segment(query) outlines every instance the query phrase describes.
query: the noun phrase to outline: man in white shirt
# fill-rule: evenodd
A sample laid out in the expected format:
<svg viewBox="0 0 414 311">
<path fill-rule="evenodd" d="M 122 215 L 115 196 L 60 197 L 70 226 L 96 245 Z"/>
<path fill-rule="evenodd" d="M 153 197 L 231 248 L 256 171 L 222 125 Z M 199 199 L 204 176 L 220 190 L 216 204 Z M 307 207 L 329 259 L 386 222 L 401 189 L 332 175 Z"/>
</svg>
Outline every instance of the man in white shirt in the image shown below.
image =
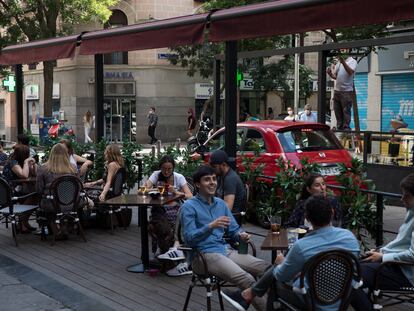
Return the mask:
<svg viewBox="0 0 414 311">
<path fill-rule="evenodd" d="M 349 56 L 345 59 L 341 56 L 338 56 L 338 62 L 333 70 L 331 67 L 327 67 L 327 72 L 330 77 L 336 81 L 334 91 L 334 110 L 337 121 L 337 130 L 350 130 L 351 113 L 351 109 L 353 101 L 354 78 L 355 72 L 357 65 L 357 61 L 353 58 Z"/>
</svg>

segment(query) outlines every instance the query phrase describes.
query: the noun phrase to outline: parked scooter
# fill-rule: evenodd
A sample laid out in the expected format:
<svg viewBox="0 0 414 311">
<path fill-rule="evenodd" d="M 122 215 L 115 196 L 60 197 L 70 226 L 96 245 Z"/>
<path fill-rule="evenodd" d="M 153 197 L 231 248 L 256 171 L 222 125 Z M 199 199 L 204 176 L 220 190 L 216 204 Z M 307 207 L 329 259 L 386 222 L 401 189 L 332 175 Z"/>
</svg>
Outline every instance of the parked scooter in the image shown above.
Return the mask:
<svg viewBox="0 0 414 311">
<path fill-rule="evenodd" d="M 53 140 L 55 140 L 59 137 L 66 136 L 64 137 L 71 136 L 75 136 L 72 127 L 69 127 L 65 125 L 63 120 L 59 120 L 55 119 L 50 122 L 50 127 L 48 131 L 49 138 Z"/>
<path fill-rule="evenodd" d="M 199 123 L 199 128 L 196 134 L 195 135 L 190 137 L 187 141 L 187 145 L 190 152 L 195 152 L 198 146 L 199 146 L 205 143 L 210 136 L 210 134 L 212 130 L 212 124 L 211 120 L 208 117 L 202 118 Z"/>
</svg>

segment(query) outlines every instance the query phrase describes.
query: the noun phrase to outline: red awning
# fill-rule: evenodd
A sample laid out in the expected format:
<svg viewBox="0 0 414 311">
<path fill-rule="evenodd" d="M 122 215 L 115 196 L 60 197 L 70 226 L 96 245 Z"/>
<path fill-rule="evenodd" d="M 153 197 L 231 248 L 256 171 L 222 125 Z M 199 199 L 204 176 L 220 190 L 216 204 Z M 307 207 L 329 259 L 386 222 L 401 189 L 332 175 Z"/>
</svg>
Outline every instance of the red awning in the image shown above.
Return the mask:
<svg viewBox="0 0 414 311">
<path fill-rule="evenodd" d="M 226 41 L 260 37 L 267 37 L 275 35 L 292 34 L 333 28 L 377 24 L 405 20 L 414 19 L 414 0 L 312 0 L 308 1 L 300 0 L 280 0 L 232 8 L 215 12 L 211 15 L 211 21 L 209 35 L 209 41 Z"/>
<path fill-rule="evenodd" d="M 205 22 L 208 14 L 197 14 L 139 24 L 116 28 L 90 32 L 83 35 L 79 53 L 84 55 L 110 53 L 111 52 L 150 49 L 155 48 L 179 46 L 179 45 L 203 43 Z"/>
<path fill-rule="evenodd" d="M 78 35 L 73 35 L 71 36 L 34 41 L 26 43 L 9 46 L 0 51 L 0 65 L 28 64 L 37 62 L 67 58 L 71 58 L 74 56 L 77 42 Z"/>
</svg>

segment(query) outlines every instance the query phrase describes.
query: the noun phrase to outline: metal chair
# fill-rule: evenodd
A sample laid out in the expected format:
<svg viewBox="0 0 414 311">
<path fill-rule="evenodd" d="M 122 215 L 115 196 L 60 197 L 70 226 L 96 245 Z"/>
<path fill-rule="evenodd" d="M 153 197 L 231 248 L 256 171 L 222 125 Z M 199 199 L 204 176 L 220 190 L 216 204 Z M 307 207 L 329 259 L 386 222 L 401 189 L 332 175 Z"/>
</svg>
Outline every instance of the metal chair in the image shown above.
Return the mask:
<svg viewBox="0 0 414 311">
<path fill-rule="evenodd" d="M 97 208 L 97 213 L 101 212 L 108 213 L 109 217 L 110 227 L 112 235 L 113 233 L 114 222 L 113 219 L 114 213 L 119 214 L 122 224 L 125 230 L 127 228 L 126 215 L 126 208 L 123 206 L 119 206 L 103 205 L 98 203 L 100 202 L 95 202 L 96 210 Z M 109 192 L 107 194 L 106 199 L 114 198 L 123 194 L 125 181 L 126 181 L 126 172 L 125 168 L 119 168 L 115 174 L 113 178 Z"/>
<path fill-rule="evenodd" d="M 221 289 L 224 287 L 233 287 L 235 286 L 209 273 L 208 265 L 203 253 L 198 250 L 183 246 L 178 249 L 189 252 L 194 252 L 199 258 L 203 264 L 203 272 L 199 273 L 193 272 L 191 282 L 187 293 L 183 311 L 186 311 L 191 297 L 192 291 L 194 287 L 203 287 L 206 289 L 207 309 L 209 311 L 211 311 L 211 300 L 212 294 L 216 289 L 219 298 L 220 310 L 224 310 L 223 299 L 221 293 Z M 249 247 L 250 245 L 252 255 L 256 257 L 256 249 L 253 243 L 249 241 Z"/>
<path fill-rule="evenodd" d="M 403 303 L 414 303 L 414 286 L 408 287 L 402 287 L 398 289 L 392 290 L 385 289 L 381 289 L 379 285 L 380 283 L 380 273 L 382 268 L 392 265 L 396 265 L 402 267 L 411 267 L 414 269 L 414 262 L 393 261 L 389 261 L 381 264 L 375 275 L 374 288 L 372 291 L 373 297 L 374 309 L 377 310 L 381 309 L 385 307 L 391 306 Z M 394 302 L 384 304 L 380 304 L 379 300 L 382 296 L 386 298 L 386 302 L 394 300 Z"/>
<path fill-rule="evenodd" d="M 65 175 L 54 180 L 50 187 L 50 194 L 46 198 L 51 200 L 54 208 L 55 214 L 49 220 L 53 235 L 52 244 L 53 245 L 57 236 L 57 226 L 63 222 L 73 222 L 75 228 L 77 228 L 79 233 L 84 241 L 86 242 L 86 240 L 83 228 L 79 220 L 79 212 L 81 197 L 85 195 L 83 191 L 83 186 L 81 181 L 76 176 L 70 175 Z M 44 235 L 44 227 L 42 227 L 42 235 Z"/>
<path fill-rule="evenodd" d="M 17 235 L 18 232 L 17 227 L 17 223 L 20 219 L 21 216 L 31 214 L 38 208 L 38 205 L 31 205 L 15 204 L 18 202 L 27 198 L 37 195 L 37 193 L 31 193 L 20 197 L 12 196 L 12 191 L 7 181 L 0 177 L 0 221 L 2 221 L 6 224 L 6 228 L 8 228 L 8 224 L 11 223 L 12 235 L 16 246 L 18 246 Z"/>
<path fill-rule="evenodd" d="M 315 304 L 327 306 L 336 303 L 340 300 L 340 306 L 338 310 L 347 310 L 350 300 L 352 290 L 361 286 L 362 282 L 359 263 L 357 258 L 350 252 L 343 250 L 332 250 L 315 255 L 307 261 L 300 275 L 300 284 L 298 288 L 285 285 L 288 289 L 300 294 L 304 294 L 307 310 L 315 310 Z M 283 298 L 277 297 L 276 300 L 287 309 L 292 310 L 298 310 Z M 310 287 L 305 289 L 305 276 Z"/>
</svg>

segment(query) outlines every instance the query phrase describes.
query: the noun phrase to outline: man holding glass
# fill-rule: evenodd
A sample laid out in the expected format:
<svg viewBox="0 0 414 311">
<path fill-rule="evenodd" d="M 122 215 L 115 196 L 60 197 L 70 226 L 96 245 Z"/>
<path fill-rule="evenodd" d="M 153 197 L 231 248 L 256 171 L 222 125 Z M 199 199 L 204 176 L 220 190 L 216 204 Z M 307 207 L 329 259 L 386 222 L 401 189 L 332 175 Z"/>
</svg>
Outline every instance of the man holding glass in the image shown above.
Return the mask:
<svg viewBox="0 0 414 311">
<path fill-rule="evenodd" d="M 182 230 L 185 243 L 191 247 L 203 252 L 207 262 L 209 273 L 233 284 L 242 289 L 250 287 L 255 281 L 254 277 L 262 275 L 270 265 L 263 260 L 254 257 L 248 254 L 241 254 L 229 247 L 224 238 L 224 233 L 233 241 L 238 242 L 242 241 L 247 242 L 250 236 L 246 233 L 241 231 L 225 202 L 221 199 L 214 196 L 216 191 L 217 185 L 216 175 L 214 169 L 209 166 L 202 165 L 196 171 L 193 176 L 193 180 L 195 185 L 199 190 L 197 195 L 184 203 L 181 208 L 181 216 Z M 197 256 L 192 259 L 193 271 L 197 273 L 204 273 L 204 268 L 203 263 Z M 252 302 L 257 310 L 265 310 L 266 304 L 266 297 L 257 297 Z"/>
<path fill-rule="evenodd" d="M 305 214 L 307 219 L 312 225 L 314 230 L 292 245 L 286 257 L 281 254 L 278 255 L 274 263 L 275 265 L 268 269 L 262 277 L 249 288 L 242 291 L 223 291 L 223 297 L 235 307 L 239 311 L 247 310 L 252 300 L 262 296 L 266 294 L 276 278 L 277 295 L 282 298 L 290 304 L 300 309 L 306 309 L 305 301 L 303 295 L 294 292 L 284 287 L 282 283 L 290 283 L 298 288 L 299 282 L 299 278 L 297 278 L 307 261 L 313 256 L 326 251 L 337 249 L 342 249 L 351 252 L 358 257 L 360 251 L 359 244 L 352 232 L 345 229 L 334 227 L 331 224 L 333 214 L 333 210 L 329 200 L 322 196 L 312 196 L 305 202 Z M 327 306 L 318 306 L 318 310 L 338 310 L 340 302 L 338 300 L 337 305 Z"/>
</svg>

